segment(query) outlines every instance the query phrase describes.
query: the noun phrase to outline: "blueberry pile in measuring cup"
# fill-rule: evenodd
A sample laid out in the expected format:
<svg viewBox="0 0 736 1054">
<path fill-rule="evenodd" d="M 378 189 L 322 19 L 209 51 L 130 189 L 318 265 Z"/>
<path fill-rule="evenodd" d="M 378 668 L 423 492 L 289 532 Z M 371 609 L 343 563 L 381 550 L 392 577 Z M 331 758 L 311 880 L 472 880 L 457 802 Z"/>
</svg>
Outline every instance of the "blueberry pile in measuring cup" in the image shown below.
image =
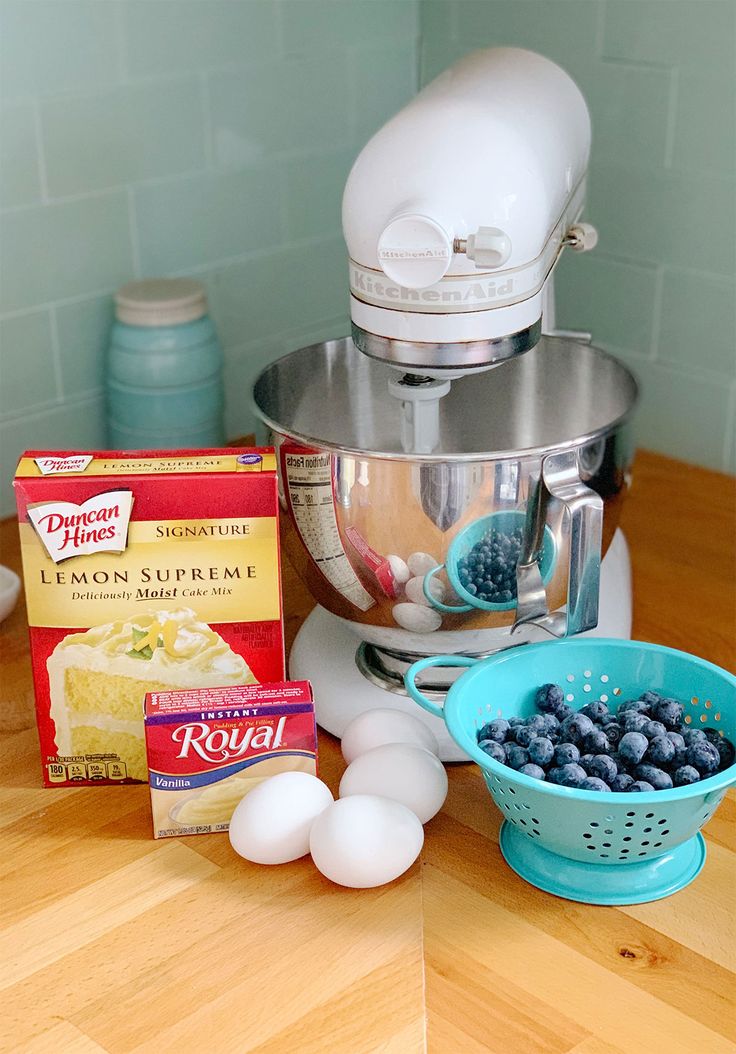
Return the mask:
<svg viewBox="0 0 736 1054">
<path fill-rule="evenodd" d="M 521 552 L 523 530 L 521 526 L 508 532 L 493 528 L 489 529 L 458 562 L 457 569 L 459 580 L 467 592 L 481 600 L 491 603 L 508 603 L 517 597 L 516 571 Z"/>
<path fill-rule="evenodd" d="M 527 718 L 497 718 L 484 725 L 477 734 L 479 748 L 497 761 L 528 776 L 551 783 L 582 790 L 605 792 L 648 792 L 689 785 L 713 775 L 732 765 L 736 757 L 734 744 L 714 728 L 689 728 L 684 722 L 684 705 L 650 690 L 644 691 L 638 699 L 622 702 L 613 713 L 603 701 L 592 701 L 576 712 L 565 702 L 562 687 L 547 683 L 537 690 L 535 702 L 539 712 Z"/>
</svg>

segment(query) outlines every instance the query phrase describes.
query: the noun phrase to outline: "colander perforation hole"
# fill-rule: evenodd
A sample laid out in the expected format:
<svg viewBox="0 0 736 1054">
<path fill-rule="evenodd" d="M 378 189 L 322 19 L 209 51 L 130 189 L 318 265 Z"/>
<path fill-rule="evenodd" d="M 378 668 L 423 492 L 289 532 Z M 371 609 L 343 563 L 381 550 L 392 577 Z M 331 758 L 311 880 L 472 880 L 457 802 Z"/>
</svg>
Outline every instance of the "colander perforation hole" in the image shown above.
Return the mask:
<svg viewBox="0 0 736 1054">
<path fill-rule="evenodd" d="M 613 694 L 617 696 L 621 696 L 622 692 L 621 688 L 618 687 L 613 689 Z"/>
<path fill-rule="evenodd" d="M 610 677 L 606 674 L 602 674 L 604 675 L 601 675 L 600 679 L 602 683 L 608 683 Z"/>
<path fill-rule="evenodd" d="M 663 843 L 660 841 L 654 843 L 654 847 L 656 848 L 662 846 Z"/>
<path fill-rule="evenodd" d="M 644 851 L 643 852 L 639 852 L 638 855 L 640 857 L 644 857 L 648 854 Z"/>
<path fill-rule="evenodd" d="M 700 715 L 700 722 L 702 723 L 706 723 L 708 719 L 708 715 L 704 713 Z"/>
<path fill-rule="evenodd" d="M 597 828 L 601 825 L 596 821 L 591 821 L 588 825 L 592 828 Z"/>
<path fill-rule="evenodd" d="M 610 854 L 606 853 L 601 853 L 600 856 L 602 858 L 608 858 Z"/>
<path fill-rule="evenodd" d="M 688 725 L 692 723 L 692 715 L 688 713 L 689 714 L 686 714 L 684 718 L 684 722 Z"/>
<path fill-rule="evenodd" d="M 570 693 L 566 696 L 567 703 L 568 702 L 573 702 L 575 697 L 574 698 L 574 694 Z"/>
<path fill-rule="evenodd" d="M 570 683 L 574 682 L 575 678 L 573 674 L 568 674 L 566 680 Z"/>
<path fill-rule="evenodd" d="M 607 835 L 611 835 L 614 833 L 612 829 L 608 828 L 606 829 L 605 829 L 603 833 Z"/>
<path fill-rule="evenodd" d="M 651 843 L 647 840 L 643 840 L 640 844 L 642 846 L 647 846 Z"/>
<path fill-rule="evenodd" d="M 666 819 L 664 818 L 662 818 L 657 821 L 658 825 L 662 826 L 666 823 Z"/>
<path fill-rule="evenodd" d="M 631 841 L 633 837 L 629 836 L 624 836 L 622 840 L 622 841 L 627 842 Z"/>
<path fill-rule="evenodd" d="M 645 818 L 648 819 L 653 818 L 655 814 L 652 812 L 650 812 L 645 814 Z"/>
<path fill-rule="evenodd" d="M 515 789 L 513 787 L 509 787 L 509 792 L 513 795 L 517 794 L 516 793 Z"/>
<path fill-rule="evenodd" d="M 629 811 L 625 814 L 629 817 L 632 817 L 636 815 L 634 811 Z"/>
<path fill-rule="evenodd" d="M 583 838 L 586 839 L 592 839 L 593 835 L 589 832 L 585 832 L 584 834 L 583 832 Z"/>
<path fill-rule="evenodd" d="M 536 818 L 532 817 L 531 816 L 532 823 L 538 826 L 542 825 L 541 824 L 540 820 Z"/>
<path fill-rule="evenodd" d="M 521 825 L 526 827 L 527 825 L 526 820 L 525 820 L 522 818 L 520 818 L 520 821 Z"/>
<path fill-rule="evenodd" d="M 604 693 L 600 695 L 600 701 L 606 703 L 607 703 L 609 699 L 608 695 Z"/>
<path fill-rule="evenodd" d="M 670 833 L 669 829 L 664 828 L 660 833 L 664 836 L 669 834 Z"/>
<path fill-rule="evenodd" d="M 522 803 L 522 808 L 527 809 L 525 810 L 530 810 L 530 805 L 526 803 Z"/>
<path fill-rule="evenodd" d="M 532 832 L 532 834 L 536 836 L 540 836 L 540 831 L 537 829 L 533 829 Z"/>
<path fill-rule="evenodd" d="M 602 844 L 604 848 L 611 848 L 611 843 L 609 842 L 604 842 Z"/>
<path fill-rule="evenodd" d="M 651 827 L 647 827 L 643 828 L 643 833 L 651 833 L 652 829 Z"/>
<path fill-rule="evenodd" d="M 706 700 L 704 705 L 706 709 L 711 709 L 712 705 L 712 701 L 710 700 Z"/>
<path fill-rule="evenodd" d="M 621 850 L 621 854 L 624 855 L 629 853 L 630 851 L 630 849 L 628 848 L 624 848 Z"/>
<path fill-rule="evenodd" d="M 591 690 L 591 685 L 589 684 L 585 684 L 583 688 L 584 692 L 589 693 Z"/>
<path fill-rule="evenodd" d="M 631 828 L 634 826 L 633 822 L 630 821 L 625 823 L 625 827 L 627 828 Z"/>
<path fill-rule="evenodd" d="M 586 846 L 586 849 L 594 851 L 596 850 L 596 846 L 595 846 L 591 844 Z"/>
</svg>

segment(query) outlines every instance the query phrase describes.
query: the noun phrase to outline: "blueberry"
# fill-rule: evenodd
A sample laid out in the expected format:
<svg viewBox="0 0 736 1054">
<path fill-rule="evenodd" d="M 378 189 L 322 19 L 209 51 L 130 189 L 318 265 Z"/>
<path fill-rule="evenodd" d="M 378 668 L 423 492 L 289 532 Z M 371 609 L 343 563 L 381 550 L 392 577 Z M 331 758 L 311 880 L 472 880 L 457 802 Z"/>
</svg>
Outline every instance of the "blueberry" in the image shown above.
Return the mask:
<svg viewBox="0 0 736 1054">
<path fill-rule="evenodd" d="M 599 729 L 595 729 L 586 735 L 583 741 L 583 746 L 586 752 L 590 752 L 596 754 L 602 754 L 606 753 L 610 750 L 611 746 L 606 733 Z"/>
<path fill-rule="evenodd" d="M 568 717 L 574 713 L 573 708 L 566 703 L 562 703 L 555 711 L 555 715 L 561 723 Z"/>
<path fill-rule="evenodd" d="M 700 729 L 692 729 L 688 728 L 681 733 L 685 742 L 688 747 L 699 741 L 707 741 L 704 731 Z"/>
<path fill-rule="evenodd" d="M 543 714 L 542 716 L 544 724 L 542 729 L 539 734 L 547 736 L 556 735 L 559 733 L 560 722 L 554 714 Z"/>
<path fill-rule="evenodd" d="M 603 730 L 608 740 L 610 747 L 613 748 L 617 747 L 624 733 L 620 724 L 614 720 L 603 725 Z"/>
<path fill-rule="evenodd" d="M 515 741 L 519 746 L 527 748 L 533 739 L 538 735 L 534 728 L 530 728 L 526 726 L 520 726 L 515 729 Z"/>
<path fill-rule="evenodd" d="M 626 733 L 631 732 L 640 733 L 650 723 L 650 719 L 645 715 L 635 712 L 624 714 L 623 724 L 623 728 Z"/>
<path fill-rule="evenodd" d="M 640 699 L 651 706 L 660 702 L 664 698 L 658 692 L 651 690 L 647 690 L 641 695 Z"/>
<path fill-rule="evenodd" d="M 506 740 L 510 727 L 509 722 L 502 718 L 497 718 L 488 723 L 482 728 L 478 734 L 478 739 L 490 739 L 502 744 Z"/>
<path fill-rule="evenodd" d="M 546 726 L 546 717 L 552 715 L 534 714 L 526 718 L 525 723 L 526 727 L 537 730 L 537 734 L 542 734 Z"/>
<path fill-rule="evenodd" d="M 665 734 L 675 748 L 675 754 L 670 764 L 674 769 L 686 764 L 686 756 L 687 748 L 683 736 L 677 732 L 669 731 Z"/>
<path fill-rule="evenodd" d="M 609 792 L 611 789 L 603 780 L 596 777 L 591 777 L 589 776 L 579 784 L 579 789 L 584 790 L 602 792 Z"/>
<path fill-rule="evenodd" d="M 544 713 L 556 713 L 557 709 L 564 702 L 564 694 L 562 688 L 558 685 L 548 683 L 540 687 L 537 691 L 535 699 L 536 705 L 539 710 Z"/>
<path fill-rule="evenodd" d="M 605 728 L 606 725 L 612 722 L 618 722 L 619 718 L 618 714 L 609 712 L 600 719 L 599 723 Z"/>
<path fill-rule="evenodd" d="M 575 743 L 580 743 L 590 732 L 594 730 L 593 722 L 587 716 L 580 713 L 572 713 L 570 716 L 565 718 L 561 723 L 560 734 L 563 740 Z"/>
<path fill-rule="evenodd" d="M 527 763 L 518 770 L 521 773 L 536 779 L 544 781 L 546 777 L 545 776 L 545 770 L 538 765 L 533 763 Z"/>
<path fill-rule="evenodd" d="M 548 737 L 538 736 L 531 740 L 528 749 L 529 756 L 532 763 L 538 766 L 545 768 L 551 763 L 554 753 L 554 746 L 552 742 Z"/>
<path fill-rule="evenodd" d="M 504 748 L 501 744 L 493 740 L 481 740 L 479 744 L 480 749 L 495 760 L 502 764 L 506 764 L 506 756 Z"/>
<path fill-rule="evenodd" d="M 733 743 L 727 738 L 719 736 L 718 742 L 715 745 L 720 757 L 720 769 L 725 769 L 733 765 L 736 758 L 736 750 Z"/>
<path fill-rule="evenodd" d="M 638 763 L 644 755 L 648 747 L 649 743 L 645 736 L 638 732 L 627 732 L 620 741 L 618 753 L 626 765 Z"/>
<path fill-rule="evenodd" d="M 504 748 L 506 756 L 506 764 L 510 767 L 517 770 L 529 762 L 529 755 L 526 749 L 514 743 L 505 743 Z"/>
<path fill-rule="evenodd" d="M 557 767 L 579 762 L 580 758 L 580 752 L 577 746 L 570 742 L 563 742 L 554 747 L 554 752 L 553 756 L 554 764 Z"/>
<path fill-rule="evenodd" d="M 559 782 L 564 786 L 571 787 L 579 787 L 583 780 L 587 779 L 587 774 L 583 768 L 577 764 L 565 764 L 559 768 L 560 776 Z"/>
<path fill-rule="evenodd" d="M 656 790 L 662 790 L 671 789 L 673 785 L 672 777 L 663 770 L 650 764 L 641 764 L 636 767 L 635 774 L 637 781 L 643 781 L 650 785 Z"/>
<path fill-rule="evenodd" d="M 682 765 L 675 770 L 673 778 L 673 782 L 676 787 L 689 785 L 699 781 L 701 777 L 697 769 L 689 765 Z"/>
<path fill-rule="evenodd" d="M 586 754 L 581 756 L 578 763 L 582 766 L 589 775 L 591 774 L 590 765 L 595 755 L 591 753 Z"/>
<path fill-rule="evenodd" d="M 608 706 L 603 701 L 594 701 L 582 707 L 580 711 L 583 715 L 587 716 L 594 721 L 601 721 L 603 717 L 609 714 Z"/>
<path fill-rule="evenodd" d="M 513 716 L 508 719 L 510 727 L 514 728 L 524 724 L 524 719 L 518 716 Z"/>
<path fill-rule="evenodd" d="M 590 764 L 589 772 L 591 776 L 596 777 L 602 780 L 607 784 L 612 783 L 618 773 L 617 766 L 611 757 L 604 754 L 599 754 L 595 756 Z"/>
<path fill-rule="evenodd" d="M 638 792 L 645 793 L 654 791 L 654 787 L 649 783 L 645 781 L 638 780 L 631 783 L 631 784 L 628 788 L 628 792 Z"/>
<path fill-rule="evenodd" d="M 717 745 L 718 740 L 721 738 L 719 731 L 713 727 L 707 727 L 703 729 L 704 737 L 712 744 Z"/>
<path fill-rule="evenodd" d="M 634 782 L 633 777 L 625 773 L 619 773 L 610 784 L 610 788 L 612 792 L 624 792 L 628 791 Z"/>
<path fill-rule="evenodd" d="M 663 723 L 667 729 L 676 731 L 682 726 L 683 720 L 684 708 L 683 704 L 674 699 L 666 698 L 655 702 L 652 708 L 652 714 L 655 719 Z"/>
<path fill-rule="evenodd" d="M 668 764 L 674 760 L 676 749 L 675 744 L 664 734 L 651 739 L 645 755 L 645 760 L 656 766 L 660 767 Z"/>
<path fill-rule="evenodd" d="M 704 739 L 688 746 L 686 757 L 687 763 L 697 769 L 702 775 L 707 776 L 715 772 L 718 768 L 720 764 L 720 754 L 716 747 Z"/>
<path fill-rule="evenodd" d="M 626 773 L 628 768 L 633 767 L 633 763 L 628 763 L 623 759 L 618 751 L 610 753 L 611 758 L 617 766 L 618 773 Z"/>
<path fill-rule="evenodd" d="M 667 730 L 663 724 L 657 721 L 650 720 L 639 730 L 650 740 L 651 740 L 657 737 L 664 737 Z"/>
<path fill-rule="evenodd" d="M 632 712 L 646 714 L 648 715 L 650 707 L 650 703 L 640 700 L 630 700 L 619 704 L 618 711 L 619 716 L 625 713 Z"/>
</svg>

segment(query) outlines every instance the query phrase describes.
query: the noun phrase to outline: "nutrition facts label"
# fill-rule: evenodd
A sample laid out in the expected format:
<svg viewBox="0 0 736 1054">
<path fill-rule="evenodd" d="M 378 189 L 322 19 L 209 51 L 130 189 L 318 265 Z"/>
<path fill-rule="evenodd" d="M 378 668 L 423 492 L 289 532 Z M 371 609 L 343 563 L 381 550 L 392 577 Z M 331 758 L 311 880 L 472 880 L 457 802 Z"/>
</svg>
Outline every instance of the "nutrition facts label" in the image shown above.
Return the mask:
<svg viewBox="0 0 736 1054">
<path fill-rule="evenodd" d="M 293 519 L 308 552 L 332 586 L 349 601 L 364 612 L 374 605 L 375 601 L 362 585 L 351 565 L 342 545 L 334 509 L 330 459 L 330 454 L 284 453 L 284 470 Z"/>
<path fill-rule="evenodd" d="M 107 762 L 94 760 L 78 761 L 67 759 L 63 761 L 53 761 L 46 765 L 49 783 L 55 783 L 80 782 L 90 780 L 123 780 L 127 778 L 127 765 L 121 761 L 111 761 Z"/>
</svg>

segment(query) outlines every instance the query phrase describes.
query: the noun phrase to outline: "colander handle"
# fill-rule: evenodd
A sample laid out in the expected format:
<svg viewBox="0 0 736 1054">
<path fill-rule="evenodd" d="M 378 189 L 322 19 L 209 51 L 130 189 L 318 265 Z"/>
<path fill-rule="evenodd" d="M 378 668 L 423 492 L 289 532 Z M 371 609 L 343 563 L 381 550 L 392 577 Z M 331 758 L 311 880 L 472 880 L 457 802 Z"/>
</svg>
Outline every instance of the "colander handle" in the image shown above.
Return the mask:
<svg viewBox="0 0 736 1054">
<path fill-rule="evenodd" d="M 431 656 L 417 661 L 407 670 L 404 676 L 405 686 L 410 697 L 423 709 L 444 721 L 444 708 L 431 700 L 420 691 L 415 682 L 416 677 L 425 669 L 436 666 L 447 667 L 469 667 L 481 660 L 462 655 L 442 655 L 438 656 Z"/>
<path fill-rule="evenodd" d="M 447 605 L 437 599 L 431 592 L 430 583 L 433 576 L 444 569 L 445 565 L 441 564 L 427 571 L 424 577 L 423 584 L 423 589 L 424 595 L 431 606 L 442 612 L 447 613 L 466 612 L 472 610 L 472 605 L 468 604 L 462 604 L 454 606 Z"/>
</svg>

